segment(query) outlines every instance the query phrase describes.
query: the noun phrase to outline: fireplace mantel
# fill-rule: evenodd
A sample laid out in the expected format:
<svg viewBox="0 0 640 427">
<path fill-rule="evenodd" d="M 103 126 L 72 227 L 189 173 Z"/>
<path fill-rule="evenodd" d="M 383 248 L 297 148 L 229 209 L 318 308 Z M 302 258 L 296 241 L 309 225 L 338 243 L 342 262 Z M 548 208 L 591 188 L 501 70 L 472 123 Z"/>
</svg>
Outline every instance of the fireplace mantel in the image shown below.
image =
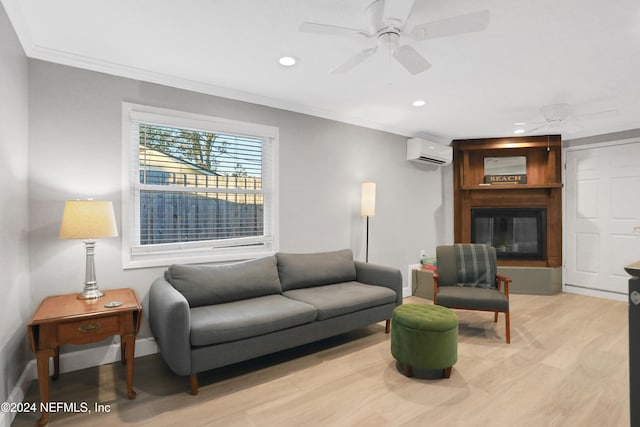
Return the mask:
<svg viewBox="0 0 640 427">
<path fill-rule="evenodd" d="M 562 265 L 562 194 L 561 171 L 561 135 L 544 136 L 459 140 L 453 141 L 454 159 L 454 237 L 456 242 L 467 243 L 471 242 L 471 208 L 546 208 L 546 243 L 545 260 L 499 260 L 498 264 L 504 266 L 545 267 L 558 267 Z M 513 156 L 526 156 L 526 184 L 493 184 L 489 185 L 484 183 L 484 157 L 510 157 Z"/>
</svg>

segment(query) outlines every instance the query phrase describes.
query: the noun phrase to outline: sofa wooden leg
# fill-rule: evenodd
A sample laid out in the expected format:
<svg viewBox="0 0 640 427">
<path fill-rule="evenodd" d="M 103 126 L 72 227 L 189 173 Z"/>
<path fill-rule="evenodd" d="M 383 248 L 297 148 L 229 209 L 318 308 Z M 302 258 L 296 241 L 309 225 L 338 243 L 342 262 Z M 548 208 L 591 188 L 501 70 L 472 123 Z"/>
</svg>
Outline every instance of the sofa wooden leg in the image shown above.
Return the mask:
<svg viewBox="0 0 640 427">
<path fill-rule="evenodd" d="M 386 320 L 385 329 L 385 333 L 388 334 L 390 333 L 391 321 L 392 320 L 388 319 Z"/>
<path fill-rule="evenodd" d="M 443 370 L 443 378 L 450 378 L 451 373 L 452 369 L 452 366 L 449 367 L 444 369 Z"/>
<path fill-rule="evenodd" d="M 496 322 L 497 324 L 498 318 L 498 312 L 495 312 L 494 315 L 494 322 Z"/>
<path fill-rule="evenodd" d="M 195 373 L 190 375 L 190 393 L 193 395 L 197 395 L 198 393 L 198 384 L 197 373 L 196 375 Z"/>
</svg>

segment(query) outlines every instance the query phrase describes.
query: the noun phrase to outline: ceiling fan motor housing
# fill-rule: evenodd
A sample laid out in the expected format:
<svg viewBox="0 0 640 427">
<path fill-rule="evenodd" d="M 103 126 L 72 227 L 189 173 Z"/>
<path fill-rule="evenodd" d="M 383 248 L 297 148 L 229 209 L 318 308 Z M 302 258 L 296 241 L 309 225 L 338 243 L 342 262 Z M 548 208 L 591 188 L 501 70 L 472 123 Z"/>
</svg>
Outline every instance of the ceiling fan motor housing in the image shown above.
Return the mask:
<svg viewBox="0 0 640 427">
<path fill-rule="evenodd" d="M 572 109 L 570 105 L 565 103 L 559 103 L 557 104 L 552 104 L 541 108 L 542 115 L 547 122 L 557 122 L 565 120 L 572 113 Z"/>
</svg>

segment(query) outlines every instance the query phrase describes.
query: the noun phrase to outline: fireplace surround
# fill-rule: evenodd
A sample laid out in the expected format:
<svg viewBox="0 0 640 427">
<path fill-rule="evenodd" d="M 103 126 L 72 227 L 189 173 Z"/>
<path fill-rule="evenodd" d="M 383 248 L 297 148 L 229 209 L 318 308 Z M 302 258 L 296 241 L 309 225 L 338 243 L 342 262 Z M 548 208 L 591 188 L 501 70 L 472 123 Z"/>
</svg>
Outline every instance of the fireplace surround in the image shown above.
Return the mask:
<svg viewBox="0 0 640 427">
<path fill-rule="evenodd" d="M 453 141 L 454 227 L 454 243 L 489 242 L 498 250 L 498 266 L 521 267 L 545 267 L 558 268 L 562 266 L 562 194 L 561 171 L 561 135 L 460 140 Z M 525 158 L 523 171 L 518 171 L 522 179 L 512 182 L 487 182 L 486 159 L 514 158 L 518 156 Z M 473 215 L 483 219 L 474 220 Z M 516 242 L 512 241 L 515 233 Z"/>
</svg>

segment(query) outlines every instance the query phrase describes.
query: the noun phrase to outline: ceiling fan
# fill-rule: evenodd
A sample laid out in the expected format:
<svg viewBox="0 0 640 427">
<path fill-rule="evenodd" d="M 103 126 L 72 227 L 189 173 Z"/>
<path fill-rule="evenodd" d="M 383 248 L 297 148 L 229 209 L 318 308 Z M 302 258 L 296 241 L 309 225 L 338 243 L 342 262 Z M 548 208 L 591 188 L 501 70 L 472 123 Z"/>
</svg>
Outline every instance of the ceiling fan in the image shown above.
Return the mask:
<svg viewBox="0 0 640 427">
<path fill-rule="evenodd" d="M 489 22 L 489 10 L 484 10 L 456 16 L 441 20 L 419 24 L 408 30 L 406 26 L 415 0 L 375 0 L 365 9 L 365 14 L 368 24 L 368 30 L 350 28 L 319 23 L 305 22 L 300 25 L 299 31 L 309 33 L 337 36 L 343 36 L 370 39 L 376 38 L 376 45 L 363 50 L 332 70 L 331 73 L 344 73 L 352 69 L 376 53 L 379 49 L 384 50 L 396 60 L 412 75 L 416 75 L 430 68 L 431 64 L 413 47 L 408 44 L 401 44 L 401 39 L 408 38 L 418 41 L 486 30 Z"/>
<path fill-rule="evenodd" d="M 575 106 L 565 103 L 549 104 L 541 108 L 540 111 L 544 120 L 536 122 L 518 123 L 515 125 L 522 126 L 529 126 L 529 129 L 522 128 L 520 133 L 528 134 L 543 129 L 547 129 L 560 131 L 564 129 L 567 124 L 578 125 L 578 122 L 588 120 L 599 120 L 617 116 L 618 110 L 606 110 L 588 113 L 575 114 Z"/>
</svg>

